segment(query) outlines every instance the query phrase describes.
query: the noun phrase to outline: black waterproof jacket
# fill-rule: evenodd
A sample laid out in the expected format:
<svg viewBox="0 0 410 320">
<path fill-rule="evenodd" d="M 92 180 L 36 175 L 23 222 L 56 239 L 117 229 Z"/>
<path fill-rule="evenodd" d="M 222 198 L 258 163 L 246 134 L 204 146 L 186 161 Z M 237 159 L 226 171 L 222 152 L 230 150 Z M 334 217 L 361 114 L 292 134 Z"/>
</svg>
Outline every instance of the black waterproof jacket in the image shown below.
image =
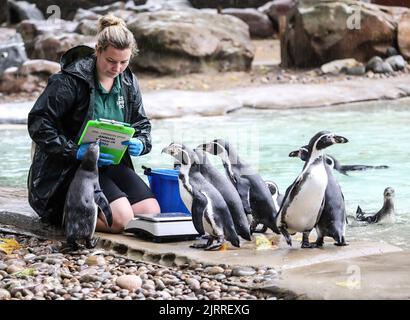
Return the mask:
<svg viewBox="0 0 410 320">
<path fill-rule="evenodd" d="M 76 144 L 87 122 L 93 116 L 94 96 L 94 89 L 95 59 L 92 48 L 85 46 L 78 46 L 67 51 L 61 58 L 61 71 L 51 76 L 45 89 L 32 108 L 28 116 L 28 129 L 30 136 L 36 145 L 35 151 L 28 178 L 29 202 L 31 206 L 43 220 L 57 225 L 61 224 L 65 198 L 69 185 L 80 162 L 76 158 L 78 148 Z M 142 140 L 144 146 L 143 155 L 151 151 L 151 125 L 145 113 L 140 92 L 137 81 L 128 67 L 123 73 L 122 86 L 125 102 L 125 122 L 129 123 L 136 129 L 135 136 Z M 131 159 L 127 151 L 122 162 L 133 169 Z"/>
</svg>

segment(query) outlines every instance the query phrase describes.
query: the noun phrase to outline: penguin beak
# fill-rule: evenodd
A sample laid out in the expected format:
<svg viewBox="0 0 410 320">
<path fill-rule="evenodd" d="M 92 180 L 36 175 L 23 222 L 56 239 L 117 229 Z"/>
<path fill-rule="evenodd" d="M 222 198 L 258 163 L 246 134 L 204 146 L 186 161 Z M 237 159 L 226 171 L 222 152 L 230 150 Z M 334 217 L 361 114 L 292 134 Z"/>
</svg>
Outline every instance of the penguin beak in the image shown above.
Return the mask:
<svg viewBox="0 0 410 320">
<path fill-rule="evenodd" d="M 288 156 L 291 157 L 299 157 L 299 150 L 295 150 L 295 151 L 290 152 Z"/>
<path fill-rule="evenodd" d="M 349 142 L 348 141 L 348 139 L 344 137 L 335 135 L 332 139 L 334 144 L 345 143 Z"/>
<path fill-rule="evenodd" d="M 168 149 L 168 147 L 166 147 L 162 149 L 161 154 L 165 153 L 168 154 L 169 154 Z"/>
</svg>

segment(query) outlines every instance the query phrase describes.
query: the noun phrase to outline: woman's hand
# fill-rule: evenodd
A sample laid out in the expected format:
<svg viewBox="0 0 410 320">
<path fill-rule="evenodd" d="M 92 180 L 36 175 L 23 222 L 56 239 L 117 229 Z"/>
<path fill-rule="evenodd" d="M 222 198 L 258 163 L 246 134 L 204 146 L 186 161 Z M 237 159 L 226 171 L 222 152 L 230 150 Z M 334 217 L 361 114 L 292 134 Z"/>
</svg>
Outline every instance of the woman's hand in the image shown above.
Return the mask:
<svg viewBox="0 0 410 320">
<path fill-rule="evenodd" d="M 128 141 L 123 141 L 122 143 L 123 145 L 127 145 L 128 147 L 129 154 L 132 156 L 139 156 L 142 152 L 144 148 L 142 141 L 137 138 L 132 138 Z"/>
<path fill-rule="evenodd" d="M 99 156 L 98 161 L 98 165 L 99 167 L 113 164 L 113 160 L 111 160 L 115 157 L 113 155 L 104 153 L 100 153 Z M 84 143 L 86 144 L 81 144 L 77 152 L 76 158 L 79 160 L 82 160 L 87 151 L 89 147 L 90 143 Z"/>
</svg>

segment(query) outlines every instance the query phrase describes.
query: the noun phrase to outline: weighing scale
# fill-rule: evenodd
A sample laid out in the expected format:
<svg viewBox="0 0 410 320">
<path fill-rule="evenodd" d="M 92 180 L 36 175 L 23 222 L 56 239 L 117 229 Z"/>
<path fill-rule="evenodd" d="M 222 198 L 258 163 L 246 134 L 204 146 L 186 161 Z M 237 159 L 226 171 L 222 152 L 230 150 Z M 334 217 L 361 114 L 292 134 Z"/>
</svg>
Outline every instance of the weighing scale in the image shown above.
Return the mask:
<svg viewBox="0 0 410 320">
<path fill-rule="evenodd" d="M 161 213 L 154 215 L 138 215 L 128 223 L 124 230 L 126 232 L 134 233 L 138 237 L 146 238 L 155 242 L 178 241 L 182 241 L 193 240 L 199 236 L 193 224 L 191 215 L 179 212 L 174 212 L 170 213 Z"/>
</svg>

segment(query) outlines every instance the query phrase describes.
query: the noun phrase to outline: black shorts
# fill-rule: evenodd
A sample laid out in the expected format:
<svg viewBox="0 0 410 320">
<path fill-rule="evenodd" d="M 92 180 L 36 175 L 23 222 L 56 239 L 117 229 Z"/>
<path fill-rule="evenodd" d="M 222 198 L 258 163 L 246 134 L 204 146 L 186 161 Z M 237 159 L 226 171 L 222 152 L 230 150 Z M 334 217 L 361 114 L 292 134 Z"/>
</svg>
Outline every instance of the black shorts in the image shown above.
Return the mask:
<svg viewBox="0 0 410 320">
<path fill-rule="evenodd" d="M 154 195 L 146 184 L 133 170 L 123 164 L 122 164 L 99 168 L 99 180 L 100 186 L 109 203 L 110 203 L 122 197 L 127 197 L 131 205 L 133 204 L 149 198 L 155 198 Z"/>
</svg>

